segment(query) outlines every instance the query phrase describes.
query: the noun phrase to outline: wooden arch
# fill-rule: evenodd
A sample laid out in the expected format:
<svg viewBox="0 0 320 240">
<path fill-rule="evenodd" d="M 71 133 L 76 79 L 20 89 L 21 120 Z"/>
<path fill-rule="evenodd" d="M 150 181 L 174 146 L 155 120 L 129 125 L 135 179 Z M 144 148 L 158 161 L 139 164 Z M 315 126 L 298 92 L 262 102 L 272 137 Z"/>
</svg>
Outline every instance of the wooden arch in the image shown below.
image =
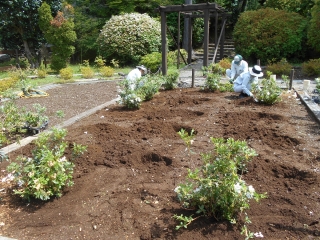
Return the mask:
<svg viewBox="0 0 320 240">
<path fill-rule="evenodd" d="M 162 74 L 167 76 L 167 27 L 166 14 L 173 12 L 179 12 L 178 31 L 178 39 L 180 39 L 180 13 L 184 14 L 186 17 L 193 18 L 204 18 L 204 57 L 203 66 L 208 66 L 209 38 L 209 22 L 211 17 L 215 17 L 215 46 L 218 46 L 220 43 L 220 56 L 223 56 L 224 50 L 224 40 L 225 26 L 227 18 L 232 15 L 216 3 L 208 3 L 194 4 L 171 5 L 167 6 L 160 6 L 157 10 L 161 15 L 161 29 L 162 51 Z M 192 25 L 190 20 L 189 22 L 189 31 L 188 58 L 188 63 L 191 64 L 192 48 Z M 218 40 L 217 37 L 218 21 L 218 17 L 222 17 L 222 22 L 220 35 Z M 218 47 L 216 47 L 214 56 L 213 61 L 215 60 L 216 55 Z M 180 50 L 180 44 L 178 44 L 178 53 Z"/>
</svg>

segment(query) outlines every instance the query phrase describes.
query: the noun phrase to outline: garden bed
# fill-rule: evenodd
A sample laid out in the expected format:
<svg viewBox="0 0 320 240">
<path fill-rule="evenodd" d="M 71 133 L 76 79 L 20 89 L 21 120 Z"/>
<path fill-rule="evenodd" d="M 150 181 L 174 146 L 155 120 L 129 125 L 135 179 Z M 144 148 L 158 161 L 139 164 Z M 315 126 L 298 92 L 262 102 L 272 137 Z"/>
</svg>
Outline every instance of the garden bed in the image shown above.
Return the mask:
<svg viewBox="0 0 320 240">
<path fill-rule="evenodd" d="M 319 189 L 320 181 L 320 132 L 318 123 L 307 112 L 304 105 L 291 93 L 285 95 L 282 102 L 269 106 L 257 104 L 251 98 L 239 99 L 235 93 L 204 92 L 197 88 L 190 88 L 161 92 L 150 101 L 144 102 L 139 110 L 126 110 L 117 105 L 103 109 L 88 117 L 77 122 L 68 128 L 67 140 L 88 146 L 88 150 L 81 158 L 77 159 L 74 174 L 75 186 L 66 189 L 63 196 L 48 202 L 33 201 L 29 203 L 23 202 L 19 197 L 11 195 L 10 185 L 0 182 L 1 218 L 0 235 L 21 239 L 210 239 L 245 239 L 240 233 L 239 225 L 232 225 L 226 221 L 218 221 L 214 218 L 200 217 L 189 225 L 187 229 L 174 230 L 178 223 L 171 217 L 175 214 L 196 215 L 194 211 L 183 209 L 177 201 L 174 189 L 185 180 L 188 168 L 198 167 L 202 164 L 200 154 L 212 150 L 212 145 L 209 141 L 209 137 L 233 138 L 246 141 L 258 154 L 248 166 L 249 172 L 242 176 L 246 182 L 254 187 L 258 193 L 267 192 L 268 198 L 258 203 L 252 202 L 251 208 L 247 212 L 252 222 L 248 227 L 252 232 L 261 232 L 266 239 L 317 239 L 320 235 Z M 177 133 L 182 128 L 189 130 L 194 129 L 196 134 L 190 155 L 186 150 L 186 146 Z M 13 160 L 16 155 L 31 153 L 32 143 L 9 155 Z M 68 101 L 64 100 L 59 103 L 67 109 Z M 4 162 L 0 166 L 3 171 L 8 163 Z M 38 98 L 39 103 L 46 98 Z M 5 176 L 5 172 L 1 171 L 1 177 Z"/>
</svg>

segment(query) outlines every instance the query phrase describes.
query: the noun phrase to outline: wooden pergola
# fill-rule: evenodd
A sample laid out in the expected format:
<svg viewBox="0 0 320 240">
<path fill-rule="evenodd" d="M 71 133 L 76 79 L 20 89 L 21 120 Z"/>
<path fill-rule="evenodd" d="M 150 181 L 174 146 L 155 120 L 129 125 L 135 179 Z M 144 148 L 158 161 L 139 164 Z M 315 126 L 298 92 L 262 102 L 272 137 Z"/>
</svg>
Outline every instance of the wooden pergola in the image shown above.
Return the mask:
<svg viewBox="0 0 320 240">
<path fill-rule="evenodd" d="M 209 38 L 209 22 L 212 17 L 215 19 L 215 46 L 220 45 L 220 56 L 223 56 L 224 50 L 224 41 L 225 27 L 227 19 L 231 14 L 227 12 L 224 8 L 215 3 L 208 3 L 194 4 L 171 5 L 169 6 L 161 6 L 157 9 L 161 16 L 161 28 L 162 50 L 162 74 L 167 76 L 167 25 L 166 14 L 173 12 L 179 12 L 178 27 L 178 41 L 180 38 L 180 15 L 181 13 L 190 19 L 195 18 L 204 18 L 204 53 L 203 66 L 208 66 Z M 189 33 L 188 40 L 188 63 L 191 64 L 192 52 L 192 24 L 189 20 L 188 33 Z M 221 30 L 219 38 L 217 38 L 218 32 L 218 19 L 220 16 L 222 19 Z M 215 61 L 217 50 L 218 48 L 216 47 L 214 56 L 212 61 Z M 178 42 L 178 52 L 180 52 L 180 45 Z"/>
</svg>

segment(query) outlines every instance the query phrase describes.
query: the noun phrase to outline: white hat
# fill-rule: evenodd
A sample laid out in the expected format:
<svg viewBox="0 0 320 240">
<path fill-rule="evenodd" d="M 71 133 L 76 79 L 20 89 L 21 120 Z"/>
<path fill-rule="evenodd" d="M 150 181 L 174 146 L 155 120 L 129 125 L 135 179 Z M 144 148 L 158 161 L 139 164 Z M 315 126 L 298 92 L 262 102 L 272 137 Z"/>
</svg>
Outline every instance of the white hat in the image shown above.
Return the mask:
<svg viewBox="0 0 320 240">
<path fill-rule="evenodd" d="M 141 66 L 136 66 L 136 68 L 143 70 L 145 72 L 147 72 L 147 68 L 143 65 L 139 65 Z"/>
<path fill-rule="evenodd" d="M 249 69 L 250 75 L 258 77 L 262 77 L 263 75 L 263 73 L 261 67 L 257 65 L 254 65 L 254 67 L 250 67 Z"/>
</svg>

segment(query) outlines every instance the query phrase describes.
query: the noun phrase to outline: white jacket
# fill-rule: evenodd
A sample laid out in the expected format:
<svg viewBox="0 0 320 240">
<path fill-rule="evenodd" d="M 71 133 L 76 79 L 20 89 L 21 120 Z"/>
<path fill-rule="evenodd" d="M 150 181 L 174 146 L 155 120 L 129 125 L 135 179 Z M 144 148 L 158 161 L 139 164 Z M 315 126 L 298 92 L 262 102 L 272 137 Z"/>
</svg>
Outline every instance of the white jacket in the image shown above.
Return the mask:
<svg viewBox="0 0 320 240">
<path fill-rule="evenodd" d="M 246 61 L 242 60 L 240 61 L 239 65 L 234 63 L 236 62 L 233 60 L 231 64 L 231 71 L 229 68 L 227 71 L 227 75 L 230 79 L 234 79 L 238 77 L 241 73 L 244 73 L 249 71 L 248 64 Z"/>
<path fill-rule="evenodd" d="M 234 82 L 234 83 L 233 87 L 235 92 L 242 92 L 250 96 L 254 96 L 253 95 L 250 90 L 251 90 L 251 86 L 254 82 L 254 84 L 258 84 L 259 82 L 258 77 L 253 76 L 248 72 L 246 72 L 239 75 Z"/>
<path fill-rule="evenodd" d="M 126 79 L 128 82 L 130 90 L 135 90 L 137 82 L 137 80 L 141 78 L 142 75 L 140 70 L 138 68 L 134 68 L 136 69 L 131 70 L 127 76 Z"/>
</svg>

